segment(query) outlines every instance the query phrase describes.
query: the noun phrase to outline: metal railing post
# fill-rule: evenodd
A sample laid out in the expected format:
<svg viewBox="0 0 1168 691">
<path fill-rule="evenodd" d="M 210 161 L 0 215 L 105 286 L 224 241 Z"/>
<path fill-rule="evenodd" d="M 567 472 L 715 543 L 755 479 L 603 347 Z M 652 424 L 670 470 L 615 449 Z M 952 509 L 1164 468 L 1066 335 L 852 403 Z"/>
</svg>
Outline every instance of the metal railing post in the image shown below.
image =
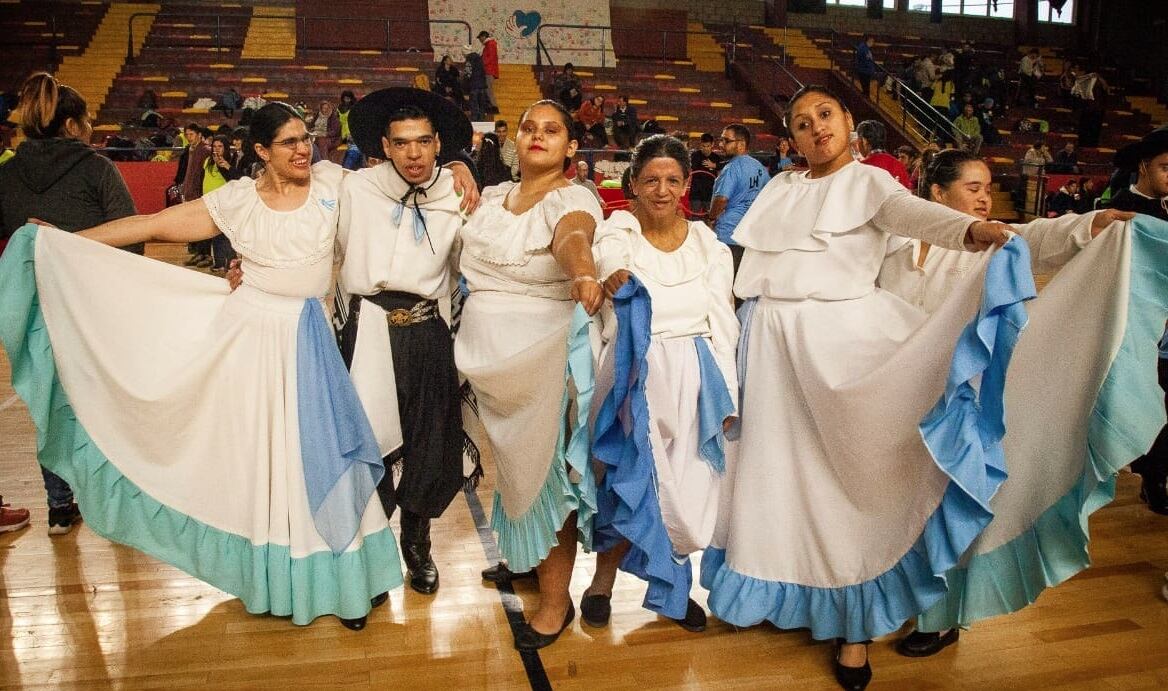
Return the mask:
<svg viewBox="0 0 1168 691">
<path fill-rule="evenodd" d="M 385 21 L 385 29 L 386 41 L 385 50 L 387 53 L 391 50 L 392 44 L 392 35 L 391 20 L 387 19 Z"/>
</svg>

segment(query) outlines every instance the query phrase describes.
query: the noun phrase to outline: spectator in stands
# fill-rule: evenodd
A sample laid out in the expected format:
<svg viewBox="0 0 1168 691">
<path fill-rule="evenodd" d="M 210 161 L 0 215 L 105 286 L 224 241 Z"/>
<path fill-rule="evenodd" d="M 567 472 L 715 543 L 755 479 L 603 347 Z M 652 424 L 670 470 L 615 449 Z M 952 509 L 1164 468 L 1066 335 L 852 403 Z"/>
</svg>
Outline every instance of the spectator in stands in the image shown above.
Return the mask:
<svg viewBox="0 0 1168 691">
<path fill-rule="evenodd" d="M 950 113 L 956 89 L 950 72 L 944 72 L 934 82 L 932 86 L 932 94 L 930 98 L 930 103 L 936 112 L 935 121 L 937 131 L 951 130 L 951 118 Z"/>
<path fill-rule="evenodd" d="M 714 183 L 722 161 L 721 156 L 714 151 L 714 137 L 709 133 L 703 133 L 700 138 L 699 147 L 691 153 L 691 169 L 690 206 L 691 212 L 696 214 L 706 212 L 710 206 Z"/>
<path fill-rule="evenodd" d="M 1018 66 L 1019 87 L 1016 103 L 1031 107 L 1037 107 L 1037 90 L 1040 79 L 1044 76 L 1045 68 L 1038 49 L 1032 47 L 1021 59 Z"/>
<path fill-rule="evenodd" d="M 1072 213 L 1081 201 L 1079 183 L 1077 179 L 1071 178 L 1064 183 L 1051 198 L 1047 206 L 1048 216 L 1060 216 Z"/>
<path fill-rule="evenodd" d="M 863 38 L 855 47 L 855 63 L 854 70 L 856 78 L 862 91 L 866 98 L 871 96 L 870 89 L 870 84 L 876 72 L 876 64 L 872 50 L 875 40 L 870 34 L 865 34 Z"/>
<path fill-rule="evenodd" d="M 481 55 L 486 79 L 486 88 L 489 105 L 488 113 L 499 113 L 494 90 L 494 83 L 500 76 L 497 40 L 492 37 L 488 31 L 484 30 L 477 35 L 477 39 L 482 45 L 482 51 Z"/>
<path fill-rule="evenodd" d="M 965 103 L 962 112 L 953 122 L 954 129 L 960 139 L 964 149 L 976 155 L 983 144 L 981 121 L 976 115 L 974 106 L 970 103 Z"/>
<path fill-rule="evenodd" d="M 977 112 L 981 129 L 980 130 L 984 144 L 994 145 L 998 145 L 1002 143 L 1002 138 L 995 123 L 997 115 L 996 104 L 995 99 L 987 97 L 983 101 L 978 107 Z"/>
<path fill-rule="evenodd" d="M 211 141 L 211 156 L 205 160 L 202 187 L 202 194 L 205 195 L 242 176 L 236 165 L 230 139 L 224 135 L 215 135 Z M 228 239 L 221 232 L 211 239 L 212 272 L 219 273 L 225 272 L 231 259 L 235 259 L 235 254 Z"/>
<path fill-rule="evenodd" d="M 1065 143 L 1064 147 L 1053 155 L 1053 164 L 1047 167 L 1050 172 L 1061 173 L 1079 173 L 1076 147 L 1074 141 L 1069 141 Z"/>
<path fill-rule="evenodd" d="M 570 111 L 576 111 L 582 105 L 582 87 L 580 79 L 576 76 L 573 64 L 569 62 L 564 64 L 562 72 L 556 77 L 553 83 L 553 90 L 557 101 Z"/>
<path fill-rule="evenodd" d="M 595 95 L 582 104 L 575 114 L 575 118 L 578 124 L 576 137 L 579 141 L 582 148 L 602 148 L 608 145 L 608 140 L 604 125 L 605 120 L 604 105 L 604 97 L 600 95 Z"/>
<path fill-rule="evenodd" d="M 474 158 L 481 189 L 512 181 L 511 167 L 506 165 L 501 155 L 501 149 L 498 136 L 493 133 L 487 133 L 483 137 L 478 147 L 474 152 Z"/>
<path fill-rule="evenodd" d="M 1072 92 L 1078 76 L 1079 69 L 1077 63 L 1066 59 L 1063 64 L 1063 68 L 1058 81 L 1058 89 L 1060 98 L 1065 105 L 1070 106 L 1074 106 L 1074 98 Z"/>
<path fill-rule="evenodd" d="M 940 71 L 933 61 L 931 56 L 926 55 L 921 58 L 915 63 L 914 80 L 921 96 L 926 100 L 930 100 L 932 96 L 933 83 L 940 77 Z"/>
<path fill-rule="evenodd" d="M 465 104 L 462 92 L 460 72 L 450 55 L 444 55 L 437 69 L 436 69 L 433 88 L 435 92 L 451 100 L 461 108 Z"/>
<path fill-rule="evenodd" d="M 790 141 L 787 137 L 780 137 L 775 144 L 775 155 L 767 171 L 772 177 L 777 174 L 794 168 L 794 163 L 793 154 Z"/>
<path fill-rule="evenodd" d="M 613 138 L 617 146 L 624 149 L 630 149 L 636 145 L 640 128 L 637 112 L 635 107 L 629 104 L 628 97 L 624 95 L 619 95 L 617 106 L 612 116 L 613 130 Z"/>
<path fill-rule="evenodd" d="M 1079 203 L 1073 208 L 1074 213 L 1081 214 L 1087 213 L 1095 209 L 1095 203 L 1099 196 L 1094 180 L 1089 177 L 1083 177 L 1079 179 Z"/>
<path fill-rule="evenodd" d="M 600 195 L 596 186 L 589 173 L 589 166 L 586 160 L 578 160 L 575 165 L 575 175 L 571 181 L 573 184 L 582 186 L 590 190 L 596 198 L 597 202 L 603 209 L 604 203 L 603 199 Z"/>
<path fill-rule="evenodd" d="M 18 530 L 28 525 L 30 518 L 30 513 L 27 509 L 21 508 L 14 508 L 10 505 L 3 502 L 3 498 L 0 496 L 0 533 L 10 532 Z M 0 250 L 2 250 L 2 245 L 0 245 Z"/>
<path fill-rule="evenodd" d="M 1049 146 L 1043 139 L 1039 138 L 1028 148 L 1024 155 L 1023 160 L 1022 173 L 1026 176 L 1035 176 L 1043 173 L 1046 166 L 1050 165 L 1053 161 Z"/>
<path fill-rule="evenodd" d="M 482 122 L 491 106 L 490 98 L 487 89 L 487 78 L 482 57 L 467 46 L 465 53 L 465 64 L 463 70 L 464 90 L 467 94 L 471 121 Z"/>
<path fill-rule="evenodd" d="M 337 114 L 340 125 L 340 138 L 342 143 L 349 143 L 351 139 L 351 135 L 349 127 L 349 115 L 350 111 L 357 100 L 353 91 L 345 89 L 341 92 L 338 106 L 337 107 Z"/>
<path fill-rule="evenodd" d="M 724 128 L 719 139 L 726 161 L 714 184 L 713 197 L 708 216 L 708 225 L 712 225 L 720 240 L 730 247 L 736 272 L 743 255 L 743 249 L 732 241 L 731 237 L 739 222 L 761 190 L 771 179 L 764 166 L 749 154 L 751 135 L 750 129 L 740 123 L 733 123 Z"/>
<path fill-rule="evenodd" d="M 907 169 L 897 158 L 885 151 L 886 129 L 882 122 L 867 119 L 856 126 L 856 146 L 860 154 L 862 163 L 885 170 L 902 185 L 906 188 L 911 188 L 910 178 Z"/>
<path fill-rule="evenodd" d="M 1079 114 L 1077 131 L 1079 147 L 1097 147 L 1100 139 L 1109 91 L 1109 87 L 1105 80 L 1095 71 L 1091 70 L 1077 78 L 1072 91 Z"/>
<path fill-rule="evenodd" d="M 157 110 L 159 106 L 158 98 L 156 92 L 152 89 L 145 89 L 141 94 L 136 104 L 137 110 Z"/>
<path fill-rule="evenodd" d="M 954 55 L 954 80 L 960 91 L 964 92 L 969 90 L 972 84 L 975 51 L 972 41 L 967 40 L 963 40 L 958 50 Z"/>
<path fill-rule="evenodd" d="M 499 145 L 501 159 L 510 172 L 510 180 L 517 180 L 519 171 L 518 164 L 518 158 L 516 146 L 514 139 L 508 137 L 508 123 L 504 120 L 500 119 L 495 121 L 494 128 L 494 133 Z"/>
<path fill-rule="evenodd" d="M 130 193 L 117 169 L 111 161 L 99 155 L 88 145 L 93 131 L 87 103 L 75 89 L 59 83 L 48 73 L 35 73 L 23 83 L 17 108 L 21 128 L 26 138 L 18 147 L 16 158 L 0 167 L 0 239 L 5 240 L 32 218 L 71 233 L 137 213 Z M 48 500 L 49 535 L 67 534 L 81 518 L 70 486 L 58 476 L 41 468 Z M 137 244 L 122 249 L 141 254 L 144 246 Z"/>
<path fill-rule="evenodd" d="M 309 124 L 309 131 L 315 138 L 315 146 L 318 157 L 324 160 L 329 160 L 333 151 L 339 143 L 341 132 L 340 119 L 332 102 L 324 99 L 319 105 L 317 112 Z"/>
<path fill-rule="evenodd" d="M 210 109 L 212 111 L 221 111 L 229 118 L 233 117 L 236 110 L 242 108 L 243 98 L 233 86 L 221 95 L 215 106 Z"/>
<path fill-rule="evenodd" d="M 896 158 L 908 172 L 909 179 L 908 188 L 912 191 L 916 190 L 920 174 L 920 153 L 913 147 L 909 145 L 902 145 L 896 151 Z"/>
<path fill-rule="evenodd" d="M 176 182 L 180 187 L 183 201 L 190 201 L 201 198 L 204 166 L 205 161 L 211 156 L 211 146 L 207 140 L 210 136 L 209 131 L 192 122 L 184 130 L 184 135 L 189 144 L 180 161 Z M 210 267 L 212 262 L 210 240 L 188 243 L 189 258 L 184 265 L 200 268 Z"/>
</svg>

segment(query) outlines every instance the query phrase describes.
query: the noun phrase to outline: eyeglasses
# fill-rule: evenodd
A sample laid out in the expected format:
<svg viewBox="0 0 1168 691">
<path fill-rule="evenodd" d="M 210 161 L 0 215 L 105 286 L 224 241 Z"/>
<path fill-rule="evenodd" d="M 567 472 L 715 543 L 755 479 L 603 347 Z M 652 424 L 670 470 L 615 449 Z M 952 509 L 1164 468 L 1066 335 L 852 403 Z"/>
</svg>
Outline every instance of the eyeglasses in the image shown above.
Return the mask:
<svg viewBox="0 0 1168 691">
<path fill-rule="evenodd" d="M 293 137 L 277 141 L 272 142 L 272 146 L 277 146 L 289 149 L 295 149 L 298 145 L 303 144 L 310 146 L 312 145 L 315 139 L 315 135 L 311 134 L 307 134 L 298 138 Z"/>
</svg>

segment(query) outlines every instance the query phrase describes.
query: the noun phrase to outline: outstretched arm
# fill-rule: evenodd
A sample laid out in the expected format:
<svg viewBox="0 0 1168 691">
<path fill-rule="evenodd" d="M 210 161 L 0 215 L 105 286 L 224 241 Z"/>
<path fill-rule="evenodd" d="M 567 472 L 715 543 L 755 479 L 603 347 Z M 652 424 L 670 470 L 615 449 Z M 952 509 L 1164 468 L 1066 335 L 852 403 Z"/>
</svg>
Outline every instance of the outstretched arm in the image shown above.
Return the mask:
<svg viewBox="0 0 1168 691">
<path fill-rule="evenodd" d="M 211 238 L 220 233 L 203 200 L 193 200 L 150 215 L 129 216 L 82 231 L 77 234 L 108 245 L 119 247 L 150 241 L 171 242 L 192 242 Z"/>
<path fill-rule="evenodd" d="M 597 277 L 597 271 L 592 251 L 593 238 L 596 228 L 596 220 L 586 211 L 574 211 L 564 216 L 556 226 L 551 246 L 553 256 L 566 275 L 572 279 L 571 296 L 585 308 L 589 315 L 595 314 L 603 302 L 604 294 L 602 285 Z"/>
</svg>

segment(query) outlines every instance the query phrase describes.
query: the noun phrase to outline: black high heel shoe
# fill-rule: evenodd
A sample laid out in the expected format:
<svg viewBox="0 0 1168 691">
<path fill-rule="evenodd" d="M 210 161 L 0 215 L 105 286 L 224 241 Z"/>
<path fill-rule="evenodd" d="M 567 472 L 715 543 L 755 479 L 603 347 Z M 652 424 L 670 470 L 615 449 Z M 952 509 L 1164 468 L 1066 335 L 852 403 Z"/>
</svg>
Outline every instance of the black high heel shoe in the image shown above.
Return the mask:
<svg viewBox="0 0 1168 691">
<path fill-rule="evenodd" d="M 562 633 L 572 622 L 575 616 L 575 607 L 570 601 L 563 624 L 560 629 L 553 634 L 544 634 L 537 631 L 527 621 L 518 628 L 515 637 L 515 649 L 522 651 L 534 651 L 548 646 L 555 642 Z"/>
<path fill-rule="evenodd" d="M 860 667 L 852 667 L 841 664 L 839 660 L 841 648 L 844 643 L 843 639 L 835 639 L 835 653 L 833 657 L 833 670 L 836 681 L 842 688 L 851 691 L 863 691 L 870 682 L 872 677 L 870 662 L 866 657 L 864 665 Z M 863 642 L 866 647 L 868 642 Z"/>
<path fill-rule="evenodd" d="M 339 618 L 342 625 L 351 630 L 358 631 L 364 629 L 367 623 L 367 616 L 364 616 L 356 618 L 350 619 L 343 618 Z M 388 592 L 384 592 L 371 599 L 371 608 L 375 608 L 385 603 L 388 599 Z"/>
</svg>

